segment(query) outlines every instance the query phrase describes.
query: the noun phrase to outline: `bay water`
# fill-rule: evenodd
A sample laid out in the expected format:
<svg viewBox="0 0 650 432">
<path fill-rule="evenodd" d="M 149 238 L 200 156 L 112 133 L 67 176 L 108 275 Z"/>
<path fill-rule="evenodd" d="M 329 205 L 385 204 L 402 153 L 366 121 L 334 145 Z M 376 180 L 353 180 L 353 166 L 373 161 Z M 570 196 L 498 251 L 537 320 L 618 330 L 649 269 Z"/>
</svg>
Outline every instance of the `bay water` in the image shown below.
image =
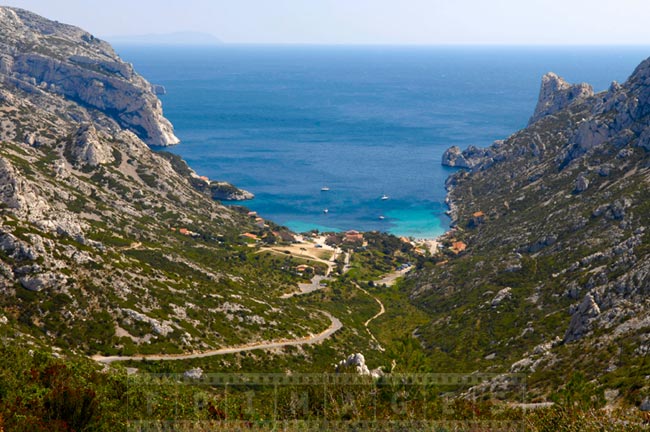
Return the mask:
<svg viewBox="0 0 650 432">
<path fill-rule="evenodd" d="M 441 166 L 441 156 L 448 146 L 487 146 L 525 126 L 534 109 L 542 75 L 552 70 L 571 82 L 590 82 L 596 90 L 606 90 L 612 80 L 625 81 L 636 65 L 650 54 L 648 47 L 416 47 L 394 46 L 265 46 L 225 45 L 213 47 L 185 47 L 117 46 L 118 53 L 152 83 L 164 85 L 168 93 L 162 97 L 165 115 L 173 124 L 182 144 L 166 149 L 182 156 L 200 175 L 232 183 L 255 194 L 256 199 L 243 203 L 263 217 L 299 232 L 310 230 L 379 230 L 420 238 L 435 238 L 447 229 L 444 180 L 454 170 Z"/>
</svg>

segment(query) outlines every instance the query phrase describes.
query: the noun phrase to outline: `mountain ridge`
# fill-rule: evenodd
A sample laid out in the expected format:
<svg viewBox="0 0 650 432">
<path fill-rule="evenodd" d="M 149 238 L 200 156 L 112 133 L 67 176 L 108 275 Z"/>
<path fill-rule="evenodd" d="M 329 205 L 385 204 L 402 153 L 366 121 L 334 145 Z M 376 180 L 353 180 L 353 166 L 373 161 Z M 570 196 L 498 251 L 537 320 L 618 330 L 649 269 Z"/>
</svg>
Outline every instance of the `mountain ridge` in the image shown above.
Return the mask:
<svg viewBox="0 0 650 432">
<path fill-rule="evenodd" d="M 93 121 L 98 126 L 108 131 L 124 128 L 132 131 L 150 145 L 172 145 L 180 142 L 173 132 L 172 124 L 163 116 L 161 103 L 154 93 L 151 84 L 133 70 L 133 66 L 122 61 L 109 44 L 76 27 L 50 21 L 23 9 L 2 7 L 0 11 L 0 34 L 2 38 L 0 45 L 0 78 L 7 84 L 41 97 L 51 103 L 55 103 L 58 94 L 78 103 L 78 116 L 75 121 Z"/>
<path fill-rule="evenodd" d="M 608 90 L 594 95 L 587 84 L 570 85 L 553 73 L 543 77 L 538 105 L 528 127 L 486 148 L 450 149 L 443 163 L 464 167 L 447 180 L 448 200 L 455 227 L 442 240 L 448 248 L 461 241 L 467 248 L 457 255 L 447 249 L 448 262 L 433 270 L 423 271 L 409 280 L 412 302 L 434 315 L 431 324 L 418 330 L 422 342 L 438 361 L 492 368 L 508 366 L 511 371 L 531 373 L 530 388 L 553 388 L 569 377 L 563 372 L 556 378 L 549 377 L 549 371 L 581 371 L 604 387 L 637 379 L 642 389 L 625 394 L 638 405 L 648 392 L 647 367 L 642 360 L 648 343 L 650 270 L 647 205 L 650 201 L 647 190 L 650 179 L 650 116 L 650 60 L 643 61 L 623 84 L 613 83 Z M 612 346 L 626 347 L 612 353 Z M 471 331 L 480 324 L 481 334 Z M 471 350 L 459 351 L 470 342 Z"/>
<path fill-rule="evenodd" d="M 148 145 L 173 143 L 177 140 L 149 83 L 118 57 L 110 46 L 77 27 L 57 23 L 20 9 L 0 8 L 0 143 L 0 291 L 8 325 L 25 334 L 31 334 L 45 342 L 85 354 L 177 353 L 182 351 L 207 350 L 263 340 L 272 340 L 320 332 L 329 322 L 320 312 L 285 302 L 279 297 L 305 278 L 283 269 L 298 265 L 288 256 L 281 265 L 259 257 L 249 257 L 253 252 L 242 233 L 273 241 L 287 230 L 266 221 L 252 219 L 244 209 L 226 207 L 214 199 L 251 199 L 252 194 L 225 183 L 202 178 L 175 155 L 154 152 Z"/>
</svg>

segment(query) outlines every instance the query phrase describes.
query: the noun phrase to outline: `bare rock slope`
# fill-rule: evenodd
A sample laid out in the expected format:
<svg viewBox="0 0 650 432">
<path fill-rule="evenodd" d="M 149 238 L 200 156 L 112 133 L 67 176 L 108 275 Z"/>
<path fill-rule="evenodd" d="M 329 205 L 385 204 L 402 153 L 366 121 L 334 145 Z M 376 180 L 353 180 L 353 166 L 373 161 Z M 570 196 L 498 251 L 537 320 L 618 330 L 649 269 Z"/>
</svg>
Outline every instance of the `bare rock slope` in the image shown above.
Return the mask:
<svg viewBox="0 0 650 432">
<path fill-rule="evenodd" d="M 161 103 L 155 95 L 151 84 L 135 72 L 130 64 L 123 62 L 109 45 L 79 28 L 51 21 L 21 9 L 2 7 L 0 11 L 0 80 L 4 85 L 18 88 L 25 92 L 41 95 L 51 103 L 56 103 L 54 98 L 45 98 L 47 94 L 62 96 L 79 104 L 79 113 L 70 114 L 70 119 L 78 121 L 98 121 L 97 111 L 104 113 L 99 124 L 108 131 L 124 128 L 134 132 L 148 144 L 162 146 L 172 145 L 179 142 L 173 131 L 171 123 L 163 116 Z"/>
<path fill-rule="evenodd" d="M 642 371 L 649 342 L 650 304 L 650 107 L 650 59 L 641 63 L 624 84 L 613 83 L 608 90 L 594 95 L 589 85 L 570 85 L 552 73 L 543 78 L 538 105 L 528 127 L 484 149 L 452 150 L 448 154 L 469 163 L 446 181 L 455 227 L 443 240 L 449 260 L 432 270 L 424 270 L 412 278 L 412 300 L 433 315 L 432 323 L 419 331 L 423 342 L 442 365 L 459 365 L 476 368 L 514 367 L 516 371 L 536 372 L 530 385 L 550 384 L 549 371 L 582 371 L 605 386 L 622 376 L 635 377 L 648 392 L 647 376 Z M 493 309 L 489 300 L 506 288 L 511 295 Z M 466 248 L 459 253 L 450 248 L 461 241 Z"/>
<path fill-rule="evenodd" d="M 56 23 L 19 9 L 0 8 L 0 323 L 16 335 L 31 334 L 51 344 L 93 354 L 124 355 L 211 350 L 239 344 L 317 334 L 328 326 L 328 318 L 280 299 L 281 294 L 293 288 L 300 278 L 252 257 L 255 250 L 240 237 L 247 231 L 261 237 L 274 235 L 281 228 L 257 223 L 243 212 L 223 206 L 193 184 L 200 177 L 177 156 L 152 151 L 147 144 L 171 144 L 177 142 L 148 83 L 115 55 L 108 45 L 77 28 Z M 233 187 L 231 193 L 244 193 Z"/>
</svg>

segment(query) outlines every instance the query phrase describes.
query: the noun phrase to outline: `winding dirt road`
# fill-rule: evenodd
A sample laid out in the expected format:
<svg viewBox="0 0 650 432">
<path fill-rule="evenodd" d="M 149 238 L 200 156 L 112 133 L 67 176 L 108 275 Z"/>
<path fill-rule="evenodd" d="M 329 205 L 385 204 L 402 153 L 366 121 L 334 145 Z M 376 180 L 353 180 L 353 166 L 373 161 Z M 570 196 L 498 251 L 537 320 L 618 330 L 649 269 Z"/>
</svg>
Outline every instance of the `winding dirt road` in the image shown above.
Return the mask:
<svg viewBox="0 0 650 432">
<path fill-rule="evenodd" d="M 370 330 L 368 326 L 372 321 L 385 313 L 385 308 L 382 302 L 376 297 L 371 294 L 366 290 L 357 284 L 353 284 L 360 290 L 372 298 L 377 302 L 380 307 L 380 311 L 363 324 L 371 338 L 375 343 L 379 351 L 385 351 L 385 350 Z"/>
<path fill-rule="evenodd" d="M 298 339 L 288 340 L 282 340 L 270 342 L 261 342 L 223 348 L 196 353 L 176 354 L 160 354 L 129 356 L 105 356 L 97 355 L 90 357 L 95 361 L 106 364 L 123 361 L 137 361 L 150 360 L 155 361 L 195 359 L 221 355 L 232 354 L 247 351 L 262 349 L 274 349 L 289 346 L 309 345 L 319 343 L 333 335 L 336 331 L 340 330 L 343 326 L 339 319 L 324 311 L 319 311 L 330 319 L 331 323 L 328 329 L 318 334 Z"/>
</svg>

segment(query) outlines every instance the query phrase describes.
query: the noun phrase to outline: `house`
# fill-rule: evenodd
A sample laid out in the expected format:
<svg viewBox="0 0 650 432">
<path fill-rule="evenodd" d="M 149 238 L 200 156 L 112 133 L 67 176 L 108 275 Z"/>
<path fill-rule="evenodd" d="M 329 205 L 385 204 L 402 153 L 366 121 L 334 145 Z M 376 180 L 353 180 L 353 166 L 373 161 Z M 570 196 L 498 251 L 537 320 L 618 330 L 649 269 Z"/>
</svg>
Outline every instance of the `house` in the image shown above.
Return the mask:
<svg viewBox="0 0 650 432">
<path fill-rule="evenodd" d="M 467 249 L 467 245 L 463 242 L 461 241 L 457 241 L 452 244 L 451 251 L 455 253 L 456 254 L 458 254 L 466 250 Z"/>
<path fill-rule="evenodd" d="M 282 241 L 290 243 L 294 243 L 296 239 L 295 238 L 292 234 L 286 231 L 280 231 L 279 233 L 275 233 Z"/>
<path fill-rule="evenodd" d="M 359 232 L 354 230 L 350 230 L 345 233 L 345 238 L 343 239 L 347 242 L 363 242 L 363 236 L 364 235 Z"/>
<path fill-rule="evenodd" d="M 244 233 L 240 236 L 250 239 L 257 241 L 260 239 L 255 234 L 249 233 Z"/>
<path fill-rule="evenodd" d="M 309 269 L 313 269 L 314 268 L 310 266 L 305 264 L 301 264 L 301 265 L 296 266 L 295 270 L 298 272 L 302 273 Z"/>
</svg>

